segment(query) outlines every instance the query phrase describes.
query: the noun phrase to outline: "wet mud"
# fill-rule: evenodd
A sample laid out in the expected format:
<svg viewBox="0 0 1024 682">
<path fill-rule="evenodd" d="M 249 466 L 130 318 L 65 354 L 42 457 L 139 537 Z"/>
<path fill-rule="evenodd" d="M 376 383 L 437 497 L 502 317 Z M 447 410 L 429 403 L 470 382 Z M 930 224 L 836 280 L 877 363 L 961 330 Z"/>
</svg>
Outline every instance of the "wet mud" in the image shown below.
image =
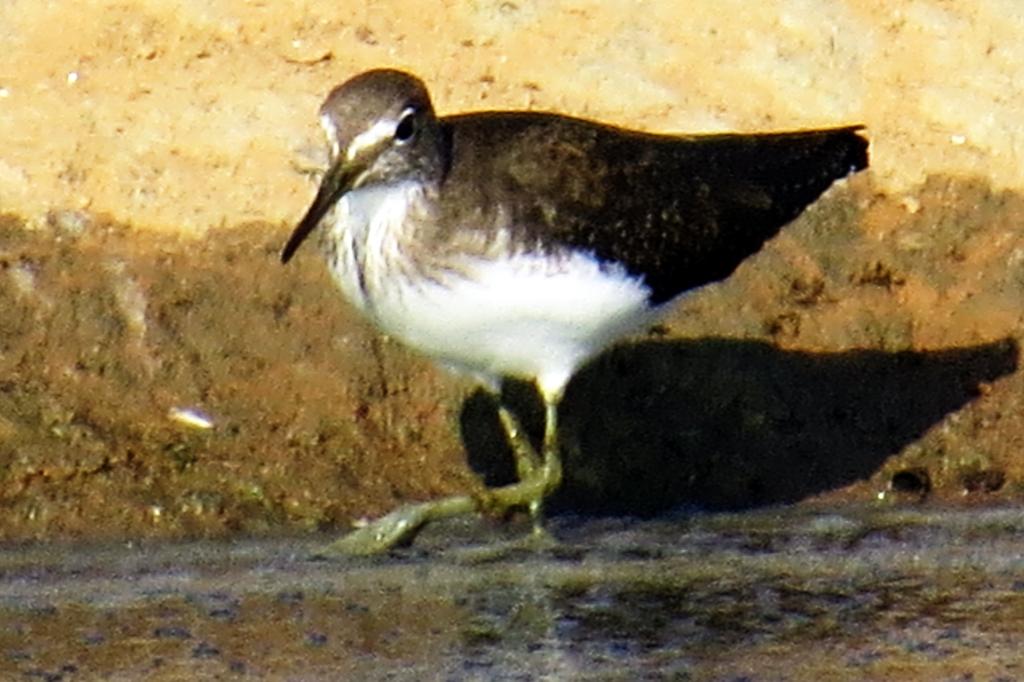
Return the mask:
<svg viewBox="0 0 1024 682">
<path fill-rule="evenodd" d="M 318 561 L 307 558 L 315 545 L 309 541 L 212 542 L 29 549 L 0 551 L 0 671 L 6 678 L 47 679 L 562 680 L 745 680 L 1018 679 L 1024 671 L 1018 644 L 1024 632 L 1024 518 L 1018 510 L 885 510 L 848 507 L 842 510 L 768 510 L 738 514 L 697 514 L 658 520 L 560 518 L 552 525 L 562 544 L 545 552 L 522 552 L 502 543 L 506 536 L 495 528 L 449 523 L 426 532 L 420 547 L 377 559 Z"/>
</svg>

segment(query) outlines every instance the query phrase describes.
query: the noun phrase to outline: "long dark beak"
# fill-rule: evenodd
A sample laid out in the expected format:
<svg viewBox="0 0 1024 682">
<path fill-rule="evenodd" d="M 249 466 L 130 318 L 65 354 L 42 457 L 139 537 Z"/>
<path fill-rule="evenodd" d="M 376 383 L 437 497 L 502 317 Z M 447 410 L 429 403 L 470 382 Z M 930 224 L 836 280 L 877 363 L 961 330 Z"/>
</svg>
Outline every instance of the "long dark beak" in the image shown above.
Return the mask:
<svg viewBox="0 0 1024 682">
<path fill-rule="evenodd" d="M 330 167 L 322 180 L 317 194 L 312 204 L 289 238 L 281 253 L 281 263 L 287 263 L 302 243 L 317 226 L 338 199 L 351 189 L 362 170 L 361 164 L 339 160 Z"/>
</svg>

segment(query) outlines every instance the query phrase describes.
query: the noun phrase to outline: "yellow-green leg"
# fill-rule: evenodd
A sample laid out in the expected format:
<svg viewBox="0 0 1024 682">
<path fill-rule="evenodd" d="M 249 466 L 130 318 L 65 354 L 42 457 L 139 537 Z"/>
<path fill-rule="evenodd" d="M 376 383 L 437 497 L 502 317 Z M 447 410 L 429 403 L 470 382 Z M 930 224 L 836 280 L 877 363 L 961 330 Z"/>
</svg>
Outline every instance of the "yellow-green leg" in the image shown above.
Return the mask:
<svg viewBox="0 0 1024 682">
<path fill-rule="evenodd" d="M 542 462 L 516 415 L 503 404 L 499 402 L 498 407 L 498 415 L 514 455 L 518 479 L 522 481 L 530 477 L 541 466 Z"/>
<path fill-rule="evenodd" d="M 326 554 L 361 555 L 376 554 L 410 541 L 428 522 L 476 512 L 491 512 L 500 514 L 516 508 L 527 508 L 533 520 L 535 535 L 543 535 L 543 502 L 562 482 L 562 469 L 557 445 L 557 408 L 559 395 L 544 396 L 545 408 L 545 426 L 542 457 L 538 455 L 516 417 L 504 406 L 499 406 L 499 416 L 515 455 L 517 473 L 520 480 L 514 484 L 490 489 L 480 496 L 461 495 L 401 507 L 332 543 L 322 551 Z"/>
<path fill-rule="evenodd" d="M 535 534 L 543 534 L 543 504 L 546 497 L 557 488 L 561 481 L 562 471 L 557 440 L 557 402 L 545 400 L 545 428 L 542 449 L 542 458 L 538 456 L 515 416 L 503 406 L 498 409 L 508 437 L 516 457 L 517 471 L 521 482 L 537 478 L 545 483 L 545 493 L 529 502 L 528 509 L 533 521 Z"/>
</svg>

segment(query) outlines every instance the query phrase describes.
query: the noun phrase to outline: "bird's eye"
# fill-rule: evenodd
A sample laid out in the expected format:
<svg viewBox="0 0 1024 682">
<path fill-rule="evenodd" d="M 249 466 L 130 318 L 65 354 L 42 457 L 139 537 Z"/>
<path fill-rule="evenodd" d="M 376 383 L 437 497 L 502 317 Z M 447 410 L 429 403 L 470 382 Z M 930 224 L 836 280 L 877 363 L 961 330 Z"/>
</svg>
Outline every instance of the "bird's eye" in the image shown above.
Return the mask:
<svg viewBox="0 0 1024 682">
<path fill-rule="evenodd" d="M 395 130 L 394 137 L 395 141 L 401 144 L 407 143 L 415 137 L 418 128 L 416 119 L 418 111 L 410 107 L 403 111 L 401 117 Z"/>
</svg>

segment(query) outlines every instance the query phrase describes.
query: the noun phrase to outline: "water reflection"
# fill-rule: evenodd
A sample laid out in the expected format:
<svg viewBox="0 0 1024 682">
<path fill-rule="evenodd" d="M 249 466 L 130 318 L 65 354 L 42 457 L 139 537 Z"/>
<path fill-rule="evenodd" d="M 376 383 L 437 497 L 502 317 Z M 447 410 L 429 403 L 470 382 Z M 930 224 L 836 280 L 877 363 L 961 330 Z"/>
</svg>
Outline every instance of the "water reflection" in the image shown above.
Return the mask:
<svg viewBox="0 0 1024 682">
<path fill-rule="evenodd" d="M 796 509 L 729 515 L 702 515 L 657 521 L 556 519 L 561 546 L 538 553 L 481 534 L 480 524 L 451 524 L 432 529 L 411 549 L 387 558 L 324 562 L 305 559 L 315 543 L 290 541 L 78 549 L 51 547 L 10 549 L 0 554 L 0 673 L 66 677 L 69 665 L 82 674 L 176 679 L 191 675 L 299 676 L 303 679 L 727 679 L 774 680 L 951 678 L 972 674 L 1013 680 L 1022 671 L 1018 643 L 1024 631 L 1024 513 L 1014 510 L 930 511 L 918 508 L 823 511 Z"/>
</svg>

